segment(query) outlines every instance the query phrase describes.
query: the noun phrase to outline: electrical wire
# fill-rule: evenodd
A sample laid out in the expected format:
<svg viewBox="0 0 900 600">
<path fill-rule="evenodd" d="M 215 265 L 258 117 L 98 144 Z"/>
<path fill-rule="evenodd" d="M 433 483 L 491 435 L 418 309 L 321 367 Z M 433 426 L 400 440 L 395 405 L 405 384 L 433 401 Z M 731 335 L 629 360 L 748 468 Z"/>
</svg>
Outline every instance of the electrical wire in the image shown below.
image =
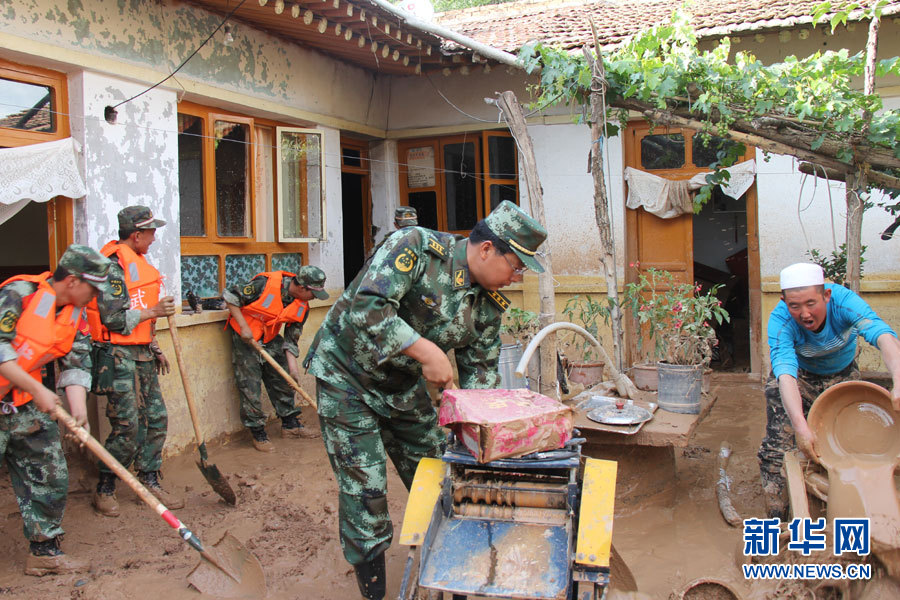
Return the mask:
<svg viewBox="0 0 900 600">
<path fill-rule="evenodd" d="M 166 77 L 139 93 L 112 106 L 113 111 L 120 106 L 129 102 L 154 89 L 171 78 L 186 65 L 188 61 L 196 55 L 212 38 L 225 24 L 228 20 L 247 0 L 241 0 L 225 17 L 219 24 L 193 52 L 179 64 L 177 68 Z"/>
</svg>

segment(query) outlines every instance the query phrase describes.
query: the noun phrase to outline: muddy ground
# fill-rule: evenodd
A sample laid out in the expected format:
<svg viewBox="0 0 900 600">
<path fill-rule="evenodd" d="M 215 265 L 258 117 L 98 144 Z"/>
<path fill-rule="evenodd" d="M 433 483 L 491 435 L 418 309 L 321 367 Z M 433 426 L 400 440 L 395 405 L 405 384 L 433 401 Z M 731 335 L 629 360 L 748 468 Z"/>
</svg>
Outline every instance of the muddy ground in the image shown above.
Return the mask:
<svg viewBox="0 0 900 600">
<path fill-rule="evenodd" d="M 226 530 L 236 536 L 259 558 L 265 570 L 270 599 L 315 598 L 329 600 L 358 598 L 353 570 L 343 559 L 337 537 L 337 488 L 320 439 L 296 440 L 280 439 L 278 426 L 271 426 L 270 434 L 277 450 L 269 455 L 254 451 L 246 437 L 210 449 L 210 461 L 227 475 L 238 496 L 237 507 L 229 507 L 212 491 L 194 464 L 195 452 L 167 462 L 164 469 L 164 486 L 185 496 L 188 505 L 175 513 L 207 544 L 217 541 Z M 716 578 L 732 583 L 743 598 L 765 598 L 772 586 L 750 589 L 743 581 L 736 563 L 743 532 L 725 524 L 718 510 L 714 488 L 718 477 L 716 458 L 721 440 L 728 439 L 735 450 L 728 473 L 733 479 L 733 502 L 743 517 L 764 515 L 755 453 L 764 431 L 764 403 L 760 385 L 716 382 L 718 400 L 709 416 L 699 427 L 690 447 L 676 451 L 677 480 L 674 485 L 645 494 L 641 481 L 654 477 L 654 465 L 638 466 L 619 476 L 613 541 L 635 575 L 640 590 L 650 598 L 667 598 L 698 578 Z M 72 465 L 69 502 L 63 525 L 67 532 L 63 546 L 71 554 L 92 559 L 93 571 L 86 575 L 34 578 L 22 575 L 27 551 L 6 470 L 0 471 L 0 551 L 6 558 L 0 566 L 0 596 L 14 598 L 84 598 L 88 599 L 163 598 L 167 600 L 200 598 L 185 580 L 199 558 L 171 529 L 120 483 L 118 494 L 123 514 L 115 520 L 94 515 L 89 502 L 95 479 L 90 470 Z M 395 543 L 388 552 L 388 598 L 396 598 L 407 551 Z M 390 473 L 389 506 L 398 533 L 407 495 L 395 473 Z M 317 428 L 308 411 L 303 414 L 308 427 Z"/>
</svg>

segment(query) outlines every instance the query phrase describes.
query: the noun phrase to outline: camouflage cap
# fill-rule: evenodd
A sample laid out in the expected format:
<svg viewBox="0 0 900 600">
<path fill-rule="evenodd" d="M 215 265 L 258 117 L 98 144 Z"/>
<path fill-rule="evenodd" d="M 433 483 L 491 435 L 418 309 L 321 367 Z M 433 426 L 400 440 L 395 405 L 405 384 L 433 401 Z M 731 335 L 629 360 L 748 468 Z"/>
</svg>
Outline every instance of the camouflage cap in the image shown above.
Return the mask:
<svg viewBox="0 0 900 600">
<path fill-rule="evenodd" d="M 166 221 L 154 218 L 152 212 L 147 206 L 135 205 L 122 209 L 118 214 L 118 223 L 120 229 L 131 230 L 155 229 L 165 225 Z"/>
<path fill-rule="evenodd" d="M 324 291 L 324 287 L 326 279 L 326 275 L 320 268 L 313 266 L 303 266 L 295 276 L 294 280 L 296 284 L 303 286 L 310 290 L 317 299 L 323 300 L 329 298 L 328 293 Z"/>
<path fill-rule="evenodd" d="M 519 257 L 527 268 L 539 273 L 545 271 L 535 257 L 537 249 L 547 236 L 547 231 L 534 219 L 510 201 L 503 201 L 484 219 L 485 223 L 490 230 L 502 240 L 510 245 L 515 254 Z"/>
<path fill-rule="evenodd" d="M 394 214 L 394 220 L 396 224 L 403 226 L 414 226 L 418 224 L 417 213 L 415 208 L 408 206 L 401 206 L 396 208 Z"/>
<path fill-rule="evenodd" d="M 65 251 L 58 261 L 58 266 L 63 268 L 69 273 L 79 277 L 99 289 L 108 279 L 108 274 L 111 263 L 107 258 L 95 250 L 87 246 L 72 244 Z"/>
</svg>

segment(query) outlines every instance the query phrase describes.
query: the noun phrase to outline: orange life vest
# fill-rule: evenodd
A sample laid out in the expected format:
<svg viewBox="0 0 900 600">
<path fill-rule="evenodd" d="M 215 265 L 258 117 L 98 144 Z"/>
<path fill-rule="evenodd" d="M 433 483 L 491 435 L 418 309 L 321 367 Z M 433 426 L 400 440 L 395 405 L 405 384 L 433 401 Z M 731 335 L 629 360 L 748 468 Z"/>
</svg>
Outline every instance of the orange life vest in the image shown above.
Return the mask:
<svg viewBox="0 0 900 600">
<path fill-rule="evenodd" d="M 136 253 L 128 246 L 117 241 L 111 241 L 100 250 L 105 257 L 110 257 L 115 253 L 118 257 L 118 261 L 124 271 L 125 283 L 131 301 L 130 309 L 140 310 L 150 308 L 158 304 L 161 287 L 161 278 L 158 270 L 149 264 L 143 256 Z M 144 345 L 152 342 L 154 318 L 143 321 L 127 336 L 109 331 L 101 321 L 96 298 L 87 305 L 88 322 L 90 326 L 91 336 L 94 341 L 109 342 L 119 345 Z"/>
<path fill-rule="evenodd" d="M 252 332 L 255 340 L 262 338 L 263 343 L 269 343 L 279 332 L 282 323 L 302 323 L 305 319 L 309 307 L 308 302 L 296 299 L 286 306 L 283 305 L 281 289 L 283 276 L 294 277 L 294 273 L 283 271 L 261 273 L 255 277 L 267 277 L 267 283 L 258 299 L 240 309 Z M 236 332 L 240 333 L 240 325 L 231 317 L 228 322 Z"/>
<path fill-rule="evenodd" d="M 0 287 L 4 286 L 14 281 L 25 281 L 38 284 L 38 290 L 23 299 L 23 310 L 16 324 L 16 335 L 12 343 L 18 355 L 17 364 L 37 381 L 41 382 L 41 367 L 55 359 L 64 356 L 69 353 L 83 318 L 82 311 L 73 305 L 67 305 L 57 313 L 56 294 L 52 287 L 47 281 L 51 275 L 50 271 L 39 275 L 19 275 L 6 280 Z M 12 390 L 14 406 L 20 406 L 32 400 L 32 396 L 16 387 L 7 379 L 0 375 L 0 399 Z"/>
</svg>

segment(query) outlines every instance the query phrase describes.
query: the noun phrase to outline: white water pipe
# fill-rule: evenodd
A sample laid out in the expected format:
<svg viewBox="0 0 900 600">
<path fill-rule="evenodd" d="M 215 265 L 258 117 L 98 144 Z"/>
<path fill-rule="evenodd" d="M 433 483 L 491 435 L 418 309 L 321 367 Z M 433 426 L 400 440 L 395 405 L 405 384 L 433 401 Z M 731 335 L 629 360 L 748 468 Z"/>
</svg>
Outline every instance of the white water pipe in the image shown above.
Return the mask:
<svg viewBox="0 0 900 600">
<path fill-rule="evenodd" d="M 605 349 L 593 335 L 583 328 L 572 323 L 563 321 L 550 324 L 539 331 L 525 349 L 515 371 L 515 375 L 519 377 L 525 377 L 529 361 L 535 350 L 546 335 L 561 329 L 567 329 L 580 334 L 596 346 L 599 352 L 604 358 L 607 366 L 612 374 L 619 395 L 625 398 L 635 398 L 636 389 L 628 377 L 621 373 L 614 367 L 608 354 Z"/>
</svg>

